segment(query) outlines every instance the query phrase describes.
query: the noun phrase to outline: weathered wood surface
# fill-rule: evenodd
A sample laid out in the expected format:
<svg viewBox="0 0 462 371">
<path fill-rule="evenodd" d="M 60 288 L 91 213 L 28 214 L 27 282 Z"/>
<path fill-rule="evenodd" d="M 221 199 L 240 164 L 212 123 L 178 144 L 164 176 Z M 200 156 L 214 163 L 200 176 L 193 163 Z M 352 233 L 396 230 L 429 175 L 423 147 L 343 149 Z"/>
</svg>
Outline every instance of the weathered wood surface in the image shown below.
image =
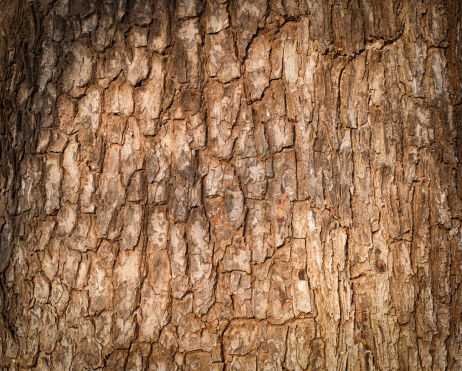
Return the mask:
<svg viewBox="0 0 462 371">
<path fill-rule="evenodd" d="M 6 370 L 282 370 L 462 370 L 462 263 L 461 78 L 462 74 L 461 9 L 460 1 L 325 0 L 138 0 L 96 1 L 63 0 L 0 1 L 0 365 Z"/>
</svg>

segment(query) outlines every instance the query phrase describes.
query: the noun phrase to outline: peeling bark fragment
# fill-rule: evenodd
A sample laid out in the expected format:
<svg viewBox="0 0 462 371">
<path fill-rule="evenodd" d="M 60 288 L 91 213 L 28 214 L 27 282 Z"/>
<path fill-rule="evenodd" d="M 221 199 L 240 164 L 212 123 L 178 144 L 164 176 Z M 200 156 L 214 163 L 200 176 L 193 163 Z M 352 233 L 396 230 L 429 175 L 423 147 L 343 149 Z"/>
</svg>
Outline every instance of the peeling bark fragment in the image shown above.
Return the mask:
<svg viewBox="0 0 462 371">
<path fill-rule="evenodd" d="M 140 85 L 142 86 L 135 89 L 134 93 L 135 107 L 135 112 L 138 113 L 141 121 L 141 131 L 146 135 L 155 135 L 157 128 L 157 120 L 161 111 L 161 107 L 164 84 L 164 80 L 163 61 L 159 58 L 153 57 L 152 60 L 151 71 L 148 80 Z"/>
<path fill-rule="evenodd" d="M 219 158 L 227 159 L 230 157 L 236 137 L 233 132 L 233 128 L 236 123 L 240 107 L 241 98 L 243 91 L 242 83 L 236 81 L 224 86 L 215 82 L 211 82 L 207 87 L 206 93 L 206 100 L 208 112 L 209 141 L 208 145 L 212 153 Z"/>
<path fill-rule="evenodd" d="M 51 79 L 53 75 L 53 70 L 57 63 L 58 59 L 59 52 L 57 44 L 50 40 L 45 40 L 42 45 L 43 55 L 42 53 L 40 65 L 41 71 L 38 77 L 38 82 L 39 92 L 43 92 L 45 89 L 47 84 Z"/>
<path fill-rule="evenodd" d="M 267 0 L 253 0 L 249 1 L 243 0 L 237 0 L 232 2 L 231 3 L 231 8 L 232 22 L 235 26 L 237 31 L 237 45 L 239 58 L 242 60 L 246 57 L 246 50 L 249 43 L 252 38 L 256 33 L 258 27 L 263 28 L 264 23 L 262 22 L 267 11 Z"/>
<path fill-rule="evenodd" d="M 67 63 L 69 67 L 64 70 L 62 77 L 63 91 L 68 93 L 73 97 L 79 97 L 83 95 L 85 91 L 85 87 L 91 80 L 93 73 L 93 65 L 95 61 L 94 54 L 85 42 L 77 41 L 70 46 L 68 54 L 66 55 Z"/>
<path fill-rule="evenodd" d="M 99 127 L 101 107 L 102 103 L 102 96 L 100 91 L 96 87 L 92 87 L 87 91 L 85 96 L 80 100 L 77 106 L 77 113 L 75 117 L 75 123 L 80 126 L 80 130 L 89 130 L 93 132 L 97 131 Z"/>
<path fill-rule="evenodd" d="M 233 357 L 229 367 L 230 367 L 230 370 L 235 371 L 241 370 L 250 371 L 256 371 L 257 369 L 257 365 L 256 361 L 257 357 L 254 355 L 250 355 L 246 356 L 238 357 L 235 356 Z"/>
<path fill-rule="evenodd" d="M 71 338 L 67 332 L 57 344 L 55 351 L 52 356 L 52 361 L 54 366 L 61 369 L 66 371 L 70 370 L 72 362 L 74 350 L 73 352 L 73 343 Z"/>
<path fill-rule="evenodd" d="M 310 313 L 313 311 L 312 296 L 311 287 L 310 289 L 306 267 L 306 255 L 305 240 L 292 240 L 293 247 L 292 250 L 292 259 L 296 262 L 293 266 L 292 277 L 294 289 L 294 314 L 297 315 L 300 313 Z"/>
<path fill-rule="evenodd" d="M 232 272 L 229 276 L 229 287 L 233 295 L 234 315 L 237 317 L 245 317 L 249 318 L 253 317 L 252 302 L 252 288 L 251 275 L 241 272 Z"/>
<path fill-rule="evenodd" d="M 95 181 L 96 183 L 96 178 L 95 174 L 90 171 L 87 166 L 83 166 L 83 168 L 81 172 L 82 176 L 81 180 L 82 188 L 82 193 L 80 196 L 81 207 L 81 211 L 85 213 L 93 213 L 95 209 L 94 198 L 96 188 Z"/>
<path fill-rule="evenodd" d="M 120 159 L 120 150 L 118 146 L 111 146 L 106 154 L 105 165 L 101 176 L 100 187 L 98 197 L 98 203 L 96 211 L 96 215 L 97 219 L 96 224 L 99 235 L 103 236 L 107 234 L 113 215 L 114 211 L 120 208 L 124 195 L 124 191 L 122 187 L 121 177 L 117 171 Z"/>
<path fill-rule="evenodd" d="M 165 141 L 154 139 L 147 139 L 145 143 L 146 157 L 146 167 L 147 179 L 149 183 L 160 183 L 169 180 L 171 171 L 169 164 L 170 156 L 170 152 L 165 144 L 164 145 Z M 160 134 L 160 139 L 163 139 L 166 133 L 165 131 Z M 166 200 L 160 200 L 155 202 L 161 202 Z"/>
<path fill-rule="evenodd" d="M 271 202 L 271 208 L 270 212 L 271 218 L 271 228 L 273 239 L 274 247 L 278 247 L 282 245 L 286 238 L 290 236 L 290 227 L 292 220 L 292 206 L 291 202 L 297 198 L 297 187 L 295 158 L 295 154 L 293 150 L 287 150 L 275 156 L 273 164 L 274 172 L 279 175 L 270 182 L 270 196 L 275 202 Z"/>
<path fill-rule="evenodd" d="M 282 77 L 284 81 L 289 87 L 289 89 L 293 89 L 293 88 L 298 81 L 298 77 L 300 68 L 300 58 L 298 52 L 298 41 L 296 36 L 298 32 L 297 28 L 293 25 L 289 25 L 284 31 L 284 36 L 283 65 L 283 71 Z M 290 112 L 289 115 L 290 118 Z"/>
<path fill-rule="evenodd" d="M 141 169 L 143 165 L 144 158 L 142 150 L 143 146 L 142 142 L 143 138 L 141 135 L 138 121 L 136 119 L 130 118 L 127 123 L 127 127 L 124 138 L 124 144 L 121 149 L 120 168 L 120 172 L 122 175 L 122 181 L 125 186 L 128 185 L 130 179 L 134 172 Z"/>
<path fill-rule="evenodd" d="M 186 275 L 187 271 L 187 262 L 186 258 L 187 246 L 185 240 L 185 227 L 179 224 L 174 224 L 170 230 L 170 240 L 169 250 L 171 258 L 171 265 L 172 283 L 171 281 L 173 296 L 176 298 L 181 298 L 186 292 L 189 287 L 189 280 Z"/>
<path fill-rule="evenodd" d="M 289 326 L 289 329 L 287 343 L 287 350 L 285 366 L 290 370 L 295 370 L 299 368 L 303 369 L 307 368 L 311 353 L 311 341 L 315 339 L 316 335 L 316 326 L 314 323 L 300 324 Z"/>
<path fill-rule="evenodd" d="M 135 318 L 132 316 L 127 319 L 120 317 L 116 316 L 114 321 L 113 330 L 113 336 L 114 346 L 120 348 L 128 348 L 130 343 L 135 335 L 136 325 Z"/>
<path fill-rule="evenodd" d="M 50 286 L 48 281 L 43 274 L 39 274 L 39 275 L 35 277 L 34 296 L 38 303 L 43 304 L 47 302 L 50 291 Z"/>
<path fill-rule="evenodd" d="M 147 185 L 146 176 L 144 171 L 139 171 L 132 175 L 130 182 L 129 187 L 127 191 L 127 201 L 135 202 L 139 202 L 145 199 L 147 191 Z"/>
<path fill-rule="evenodd" d="M 270 304 L 268 316 L 277 324 L 283 323 L 294 317 L 293 308 L 293 302 L 291 282 L 291 269 L 288 264 L 277 262 L 271 268 L 270 272 L 271 280 L 270 299 Z"/>
<path fill-rule="evenodd" d="M 238 180 L 234 173 L 234 169 L 226 165 L 223 177 L 224 198 L 227 214 L 230 221 L 237 230 L 242 224 L 244 220 L 244 214 L 245 210 L 244 201 L 244 197 L 242 192 L 239 186 Z"/>
<path fill-rule="evenodd" d="M 224 175 L 223 166 L 218 160 L 213 157 L 207 159 L 208 173 L 204 179 L 204 187 L 205 195 L 209 197 L 214 196 L 223 195 L 223 177 Z"/>
<path fill-rule="evenodd" d="M 112 342 L 111 336 L 112 320 L 113 314 L 105 310 L 95 321 L 95 339 L 104 347 L 109 346 Z"/>
<path fill-rule="evenodd" d="M 75 113 L 75 107 L 74 102 L 70 99 L 63 95 L 58 99 L 57 106 L 57 118 L 56 120 L 60 129 L 62 133 L 66 134 L 70 134 L 74 132 L 76 128 L 74 123 Z"/>
<path fill-rule="evenodd" d="M 63 315 L 68 305 L 69 299 L 69 293 L 67 289 L 62 285 L 53 280 L 53 285 L 51 289 L 50 299 L 50 303 L 57 309 L 57 313 L 61 316 Z"/>
<path fill-rule="evenodd" d="M 70 143 L 67 147 L 63 155 L 63 162 L 64 174 L 62 187 L 63 195 L 63 201 L 68 201 L 72 203 L 76 203 L 79 197 L 78 193 L 80 185 L 79 177 L 80 173 L 78 163 L 79 163 L 78 150 L 78 143 Z"/>
<path fill-rule="evenodd" d="M 58 234 L 63 235 L 70 234 L 74 228 L 77 218 L 77 211 L 75 206 L 66 206 L 61 208 L 58 214 L 58 226 L 57 230 Z"/>
<path fill-rule="evenodd" d="M 166 0 L 162 0 L 156 2 L 154 6 L 153 21 L 150 27 L 149 31 L 148 46 L 148 50 L 161 53 L 164 52 L 165 48 L 170 45 L 171 39 L 171 35 L 170 30 L 171 24 L 169 2 Z"/>
<path fill-rule="evenodd" d="M 188 354 L 185 361 L 186 365 L 185 370 L 191 371 L 195 370 L 199 370 L 208 369 L 212 370 L 212 364 L 211 355 L 207 353 L 201 352 L 200 353 Z"/>
<path fill-rule="evenodd" d="M 197 17 L 199 12 L 202 10 L 201 7 L 201 3 L 197 0 L 177 0 L 175 1 L 176 9 L 176 17 L 179 19 L 189 18 L 192 17 Z"/>
<path fill-rule="evenodd" d="M 194 165 L 196 161 L 196 151 L 190 148 L 191 139 L 187 131 L 187 124 L 183 121 L 176 121 L 169 125 L 169 131 L 166 138 L 166 143 L 171 156 L 171 160 L 173 164 L 170 191 L 169 197 L 170 197 L 169 203 L 172 217 L 175 221 L 185 222 L 188 217 L 190 208 L 200 204 L 199 196 L 201 193 L 201 183 L 196 176 Z"/>
<path fill-rule="evenodd" d="M 119 46 L 115 46 L 99 56 L 97 61 L 96 70 L 96 78 L 98 83 L 101 87 L 106 88 L 109 86 L 110 82 L 114 80 L 119 74 L 122 69 L 122 52 Z"/>
<path fill-rule="evenodd" d="M 115 258 L 114 247 L 110 244 L 104 241 L 99 248 L 97 253 L 91 263 L 91 267 L 88 284 L 88 291 L 90 299 L 89 313 L 92 315 L 102 313 L 103 311 L 112 307 L 113 291 L 113 283 L 111 279 L 112 275 L 112 270 Z"/>
<path fill-rule="evenodd" d="M 42 254 L 41 263 L 43 272 L 48 279 L 52 281 L 56 274 L 58 269 L 59 259 L 59 252 L 58 250 L 59 246 L 51 246 L 45 250 L 43 256 Z"/>
<path fill-rule="evenodd" d="M 144 28 L 140 27 L 135 27 L 130 30 L 128 37 L 127 35 L 127 44 L 132 47 L 135 48 L 147 47 L 148 30 Z"/>
<path fill-rule="evenodd" d="M 243 189 L 246 198 L 253 199 L 262 199 L 266 193 L 268 181 L 267 180 L 267 167 L 265 162 L 260 160 L 257 158 L 251 158 L 247 159 L 239 159 L 236 163 L 239 176 L 244 185 Z"/>
<path fill-rule="evenodd" d="M 212 271 L 211 275 L 207 278 L 202 280 L 201 283 L 197 286 L 195 293 L 193 307 L 194 313 L 198 315 L 203 315 L 207 314 L 210 308 L 215 302 L 215 296 L 214 289 L 216 282 L 216 272 Z M 207 342 L 210 339 L 206 339 Z"/>
<path fill-rule="evenodd" d="M 257 154 L 256 131 L 251 107 L 243 100 L 238 119 L 239 131 L 238 137 L 235 144 L 235 154 L 243 158 L 255 157 Z"/>
<path fill-rule="evenodd" d="M 21 166 L 20 173 L 21 171 L 21 184 L 19 192 L 19 200 L 17 206 L 17 212 L 20 213 L 37 208 L 44 208 L 41 200 L 42 196 L 39 187 L 40 182 L 43 176 L 43 163 L 42 159 L 32 160 L 28 161 L 26 166 Z"/>
<path fill-rule="evenodd" d="M 134 106 L 132 90 L 133 90 L 127 82 L 124 83 L 122 78 L 120 77 L 111 83 L 105 93 L 105 109 L 107 113 L 130 115 L 133 112 Z"/>
<path fill-rule="evenodd" d="M 144 48 L 134 48 L 125 50 L 123 64 L 123 69 L 127 82 L 133 86 L 137 85 L 141 81 L 146 79 L 149 73 L 150 65 L 150 59 L 148 54 Z"/>
<path fill-rule="evenodd" d="M 342 48 L 348 56 L 354 56 L 354 54 L 358 53 L 364 49 L 364 21 L 361 13 L 360 0 L 356 0 L 351 2 L 340 1 L 334 5 L 332 14 L 333 16 L 333 29 L 335 37 L 334 42 L 336 46 Z"/>
<path fill-rule="evenodd" d="M 247 218 L 248 227 L 247 237 L 252 250 L 252 260 L 256 262 L 263 262 L 272 250 L 272 244 L 270 244 L 269 237 L 271 232 L 270 223 L 267 217 L 267 205 L 265 201 L 256 201 L 249 204 L 249 212 Z"/>
<path fill-rule="evenodd" d="M 345 126 L 351 128 L 356 128 L 367 123 L 368 112 L 367 107 L 368 86 L 366 72 L 366 57 L 363 55 L 357 57 L 354 62 L 349 65 L 342 74 L 342 77 L 340 85 L 342 106 L 340 110 L 341 119 Z"/>
<path fill-rule="evenodd" d="M 150 24 L 152 20 L 153 10 L 153 5 L 151 1 L 145 0 L 136 0 L 129 3 L 129 8 L 128 9 L 132 22 L 138 25 L 143 26 Z"/>
<path fill-rule="evenodd" d="M 248 52 L 248 57 L 245 62 L 245 66 L 247 78 L 245 80 L 247 88 L 249 92 L 249 101 L 257 100 L 261 98 L 264 91 L 269 85 L 269 80 L 271 68 L 269 57 L 271 48 L 270 43 L 264 35 L 258 35 L 253 41 Z"/>
<path fill-rule="evenodd" d="M 285 92 L 284 87 L 282 82 L 273 82 L 270 88 L 266 91 L 263 99 L 256 112 L 257 116 L 261 122 L 265 123 L 270 146 L 272 152 L 279 152 L 284 148 L 293 145 L 294 140 L 293 127 L 286 117 Z"/>
<path fill-rule="evenodd" d="M 61 184 L 62 174 L 60 170 L 59 162 L 60 156 L 56 154 L 48 154 L 45 161 L 46 167 L 45 177 L 46 191 L 46 195 L 45 210 L 47 214 L 51 214 L 57 209 L 59 208 L 60 200 L 60 188 Z"/>
<path fill-rule="evenodd" d="M 224 336 L 224 350 L 226 354 L 233 355 L 247 355 L 253 348 L 257 348 L 260 344 L 260 338 L 263 331 L 259 322 L 252 321 L 248 322 L 235 323 L 226 330 Z"/>
<path fill-rule="evenodd" d="M 88 296 L 86 291 L 76 291 L 78 290 L 72 292 L 70 296 L 70 300 L 66 312 L 66 324 L 69 326 L 75 327 L 79 325 L 79 320 L 87 314 L 88 304 Z"/>
<path fill-rule="evenodd" d="M 195 88 L 199 88 L 201 85 L 200 81 L 202 74 L 201 64 L 199 63 L 200 57 L 200 46 L 202 41 L 199 30 L 199 24 L 197 19 L 191 18 L 178 22 L 177 28 L 175 31 L 175 41 L 171 56 L 168 65 L 169 74 L 174 77 L 179 83 L 188 83 Z"/>
<path fill-rule="evenodd" d="M 68 143 L 68 136 L 64 133 L 59 130 L 51 130 L 51 139 L 49 149 L 48 147 L 49 152 L 60 153 L 62 153 L 66 147 Z"/>
<path fill-rule="evenodd" d="M 114 144 L 123 144 L 123 134 L 125 130 L 126 126 L 126 121 L 127 121 L 124 117 L 116 115 L 105 115 L 103 121 L 102 127 L 104 128 L 106 139 L 109 143 Z"/>
<path fill-rule="evenodd" d="M 224 30 L 215 34 L 207 35 L 205 39 L 205 47 L 208 53 L 208 72 L 211 77 L 217 77 L 218 81 L 225 83 L 240 77 L 240 65 L 234 52 L 233 35 L 230 30 Z"/>
<path fill-rule="evenodd" d="M 362 0 L 360 0 L 360 6 L 362 10 L 365 27 L 365 36 L 366 40 L 377 39 L 381 39 L 392 40 L 398 38 L 402 25 L 400 17 L 398 16 L 399 4 L 392 1 L 388 0 L 382 2 L 372 3 Z"/>
<path fill-rule="evenodd" d="M 307 11 L 311 14 L 316 14 L 316 16 L 312 18 L 312 35 L 313 39 L 317 41 L 318 47 L 321 53 L 326 53 L 331 43 L 333 42 L 332 37 L 332 25 L 330 21 L 331 15 L 331 8 L 329 4 L 322 0 L 305 0 L 304 3 Z"/>
<path fill-rule="evenodd" d="M 225 200 L 221 197 L 217 197 L 215 198 L 207 198 L 204 200 L 204 204 L 207 216 L 210 221 L 211 229 L 211 239 L 214 246 L 214 252 L 213 261 L 215 264 L 222 259 L 227 247 L 230 246 L 233 240 L 233 234 L 234 230 L 227 216 Z"/>
<path fill-rule="evenodd" d="M 42 323 L 42 331 L 40 335 L 40 346 L 41 350 L 48 354 L 53 353 L 51 352 L 55 349 L 55 345 L 58 339 L 58 327 L 56 315 L 55 315 L 51 306 L 47 306 L 43 312 L 41 317 Z"/>
<path fill-rule="evenodd" d="M 204 214 L 197 209 L 193 209 L 188 219 L 187 238 L 190 244 L 189 246 L 188 253 L 190 256 L 189 267 L 190 265 L 190 278 L 193 286 L 210 277 L 211 273 L 213 248 L 209 244 L 209 237 L 208 230 L 209 226 Z"/>
<path fill-rule="evenodd" d="M 206 21 L 206 27 L 207 33 L 217 33 L 229 26 L 229 18 L 227 9 L 228 3 L 225 1 L 216 1 L 208 0 L 205 7 Z"/>
<path fill-rule="evenodd" d="M 97 28 L 91 32 L 91 36 L 92 44 L 95 49 L 100 52 L 104 51 L 108 46 L 112 43 L 116 29 L 115 21 L 120 13 L 120 9 L 112 3 L 103 3 L 101 7 L 99 7 L 99 16 Z"/>
<path fill-rule="evenodd" d="M 168 306 L 170 302 L 168 292 L 162 292 L 159 294 L 155 294 L 153 290 L 147 285 L 143 285 L 141 292 L 141 303 L 140 310 L 141 318 L 139 338 L 143 341 L 154 342 L 158 339 L 162 327 L 166 325 L 168 320 Z M 158 262 L 162 264 L 166 264 L 165 257 L 164 257 L 163 261 Z M 153 281 L 153 285 L 158 282 Z"/>
<path fill-rule="evenodd" d="M 231 271 L 235 270 L 242 271 L 246 272 L 250 274 L 251 273 L 250 260 L 251 253 L 247 246 L 243 246 L 238 240 L 235 244 L 228 248 L 228 252 L 225 255 L 223 261 L 223 267 L 225 271 Z"/>
<path fill-rule="evenodd" d="M 138 243 L 142 226 L 143 212 L 141 205 L 131 204 L 126 206 L 122 212 L 123 218 L 123 227 L 121 237 L 121 247 L 126 250 L 132 250 Z"/>
<path fill-rule="evenodd" d="M 139 250 L 129 251 L 120 250 L 114 269 L 114 286 L 115 290 L 114 305 L 115 312 L 119 317 L 119 326 L 129 326 L 129 328 L 133 328 L 133 319 L 129 320 L 128 319 L 134 309 L 137 305 L 137 298 L 141 273 L 141 254 Z M 125 335 L 121 341 L 127 341 Z"/>
</svg>

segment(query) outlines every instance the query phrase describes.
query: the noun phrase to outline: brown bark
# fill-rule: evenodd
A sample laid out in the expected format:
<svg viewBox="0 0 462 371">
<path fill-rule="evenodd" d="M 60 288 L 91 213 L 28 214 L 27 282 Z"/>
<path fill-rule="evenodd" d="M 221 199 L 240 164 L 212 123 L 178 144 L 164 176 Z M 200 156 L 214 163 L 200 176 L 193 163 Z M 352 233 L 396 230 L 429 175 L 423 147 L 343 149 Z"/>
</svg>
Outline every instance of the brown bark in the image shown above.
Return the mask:
<svg viewBox="0 0 462 371">
<path fill-rule="evenodd" d="M 461 5 L 459 1 L 325 0 L 125 0 L 111 1 L 45 0 L 23 1 L 0 1 L 0 366 L 9 370 L 283 370 L 462 370 L 462 174 L 459 163 L 462 149 L 461 74 Z"/>
</svg>

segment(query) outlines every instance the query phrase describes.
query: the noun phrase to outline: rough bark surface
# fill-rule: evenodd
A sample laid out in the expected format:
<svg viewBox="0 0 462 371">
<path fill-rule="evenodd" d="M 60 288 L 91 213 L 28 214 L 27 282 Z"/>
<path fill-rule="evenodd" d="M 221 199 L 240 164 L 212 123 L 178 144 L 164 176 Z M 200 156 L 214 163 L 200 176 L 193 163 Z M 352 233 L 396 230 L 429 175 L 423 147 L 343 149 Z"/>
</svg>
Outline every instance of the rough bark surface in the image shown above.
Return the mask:
<svg viewBox="0 0 462 371">
<path fill-rule="evenodd" d="M 331 0 L 107 0 L 5 1 L 0 1 L 0 335 L 0 366 L 8 370 L 462 370 L 462 174 L 460 167 L 462 144 L 462 79 L 461 5 L 460 1 Z"/>
</svg>

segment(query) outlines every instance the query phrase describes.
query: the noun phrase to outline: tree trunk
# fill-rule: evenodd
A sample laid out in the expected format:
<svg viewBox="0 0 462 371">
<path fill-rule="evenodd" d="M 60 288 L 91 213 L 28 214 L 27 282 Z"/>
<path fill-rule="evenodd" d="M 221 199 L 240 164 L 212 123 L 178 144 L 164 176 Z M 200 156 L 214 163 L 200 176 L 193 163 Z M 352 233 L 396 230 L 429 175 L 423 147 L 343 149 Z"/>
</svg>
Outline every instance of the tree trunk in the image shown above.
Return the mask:
<svg viewBox="0 0 462 371">
<path fill-rule="evenodd" d="M 459 162 L 462 148 L 461 1 L 325 0 L 104 0 L 0 0 L 0 309 L 0 365 L 6 370 L 85 370 L 462 370 L 462 173 Z"/>
</svg>

